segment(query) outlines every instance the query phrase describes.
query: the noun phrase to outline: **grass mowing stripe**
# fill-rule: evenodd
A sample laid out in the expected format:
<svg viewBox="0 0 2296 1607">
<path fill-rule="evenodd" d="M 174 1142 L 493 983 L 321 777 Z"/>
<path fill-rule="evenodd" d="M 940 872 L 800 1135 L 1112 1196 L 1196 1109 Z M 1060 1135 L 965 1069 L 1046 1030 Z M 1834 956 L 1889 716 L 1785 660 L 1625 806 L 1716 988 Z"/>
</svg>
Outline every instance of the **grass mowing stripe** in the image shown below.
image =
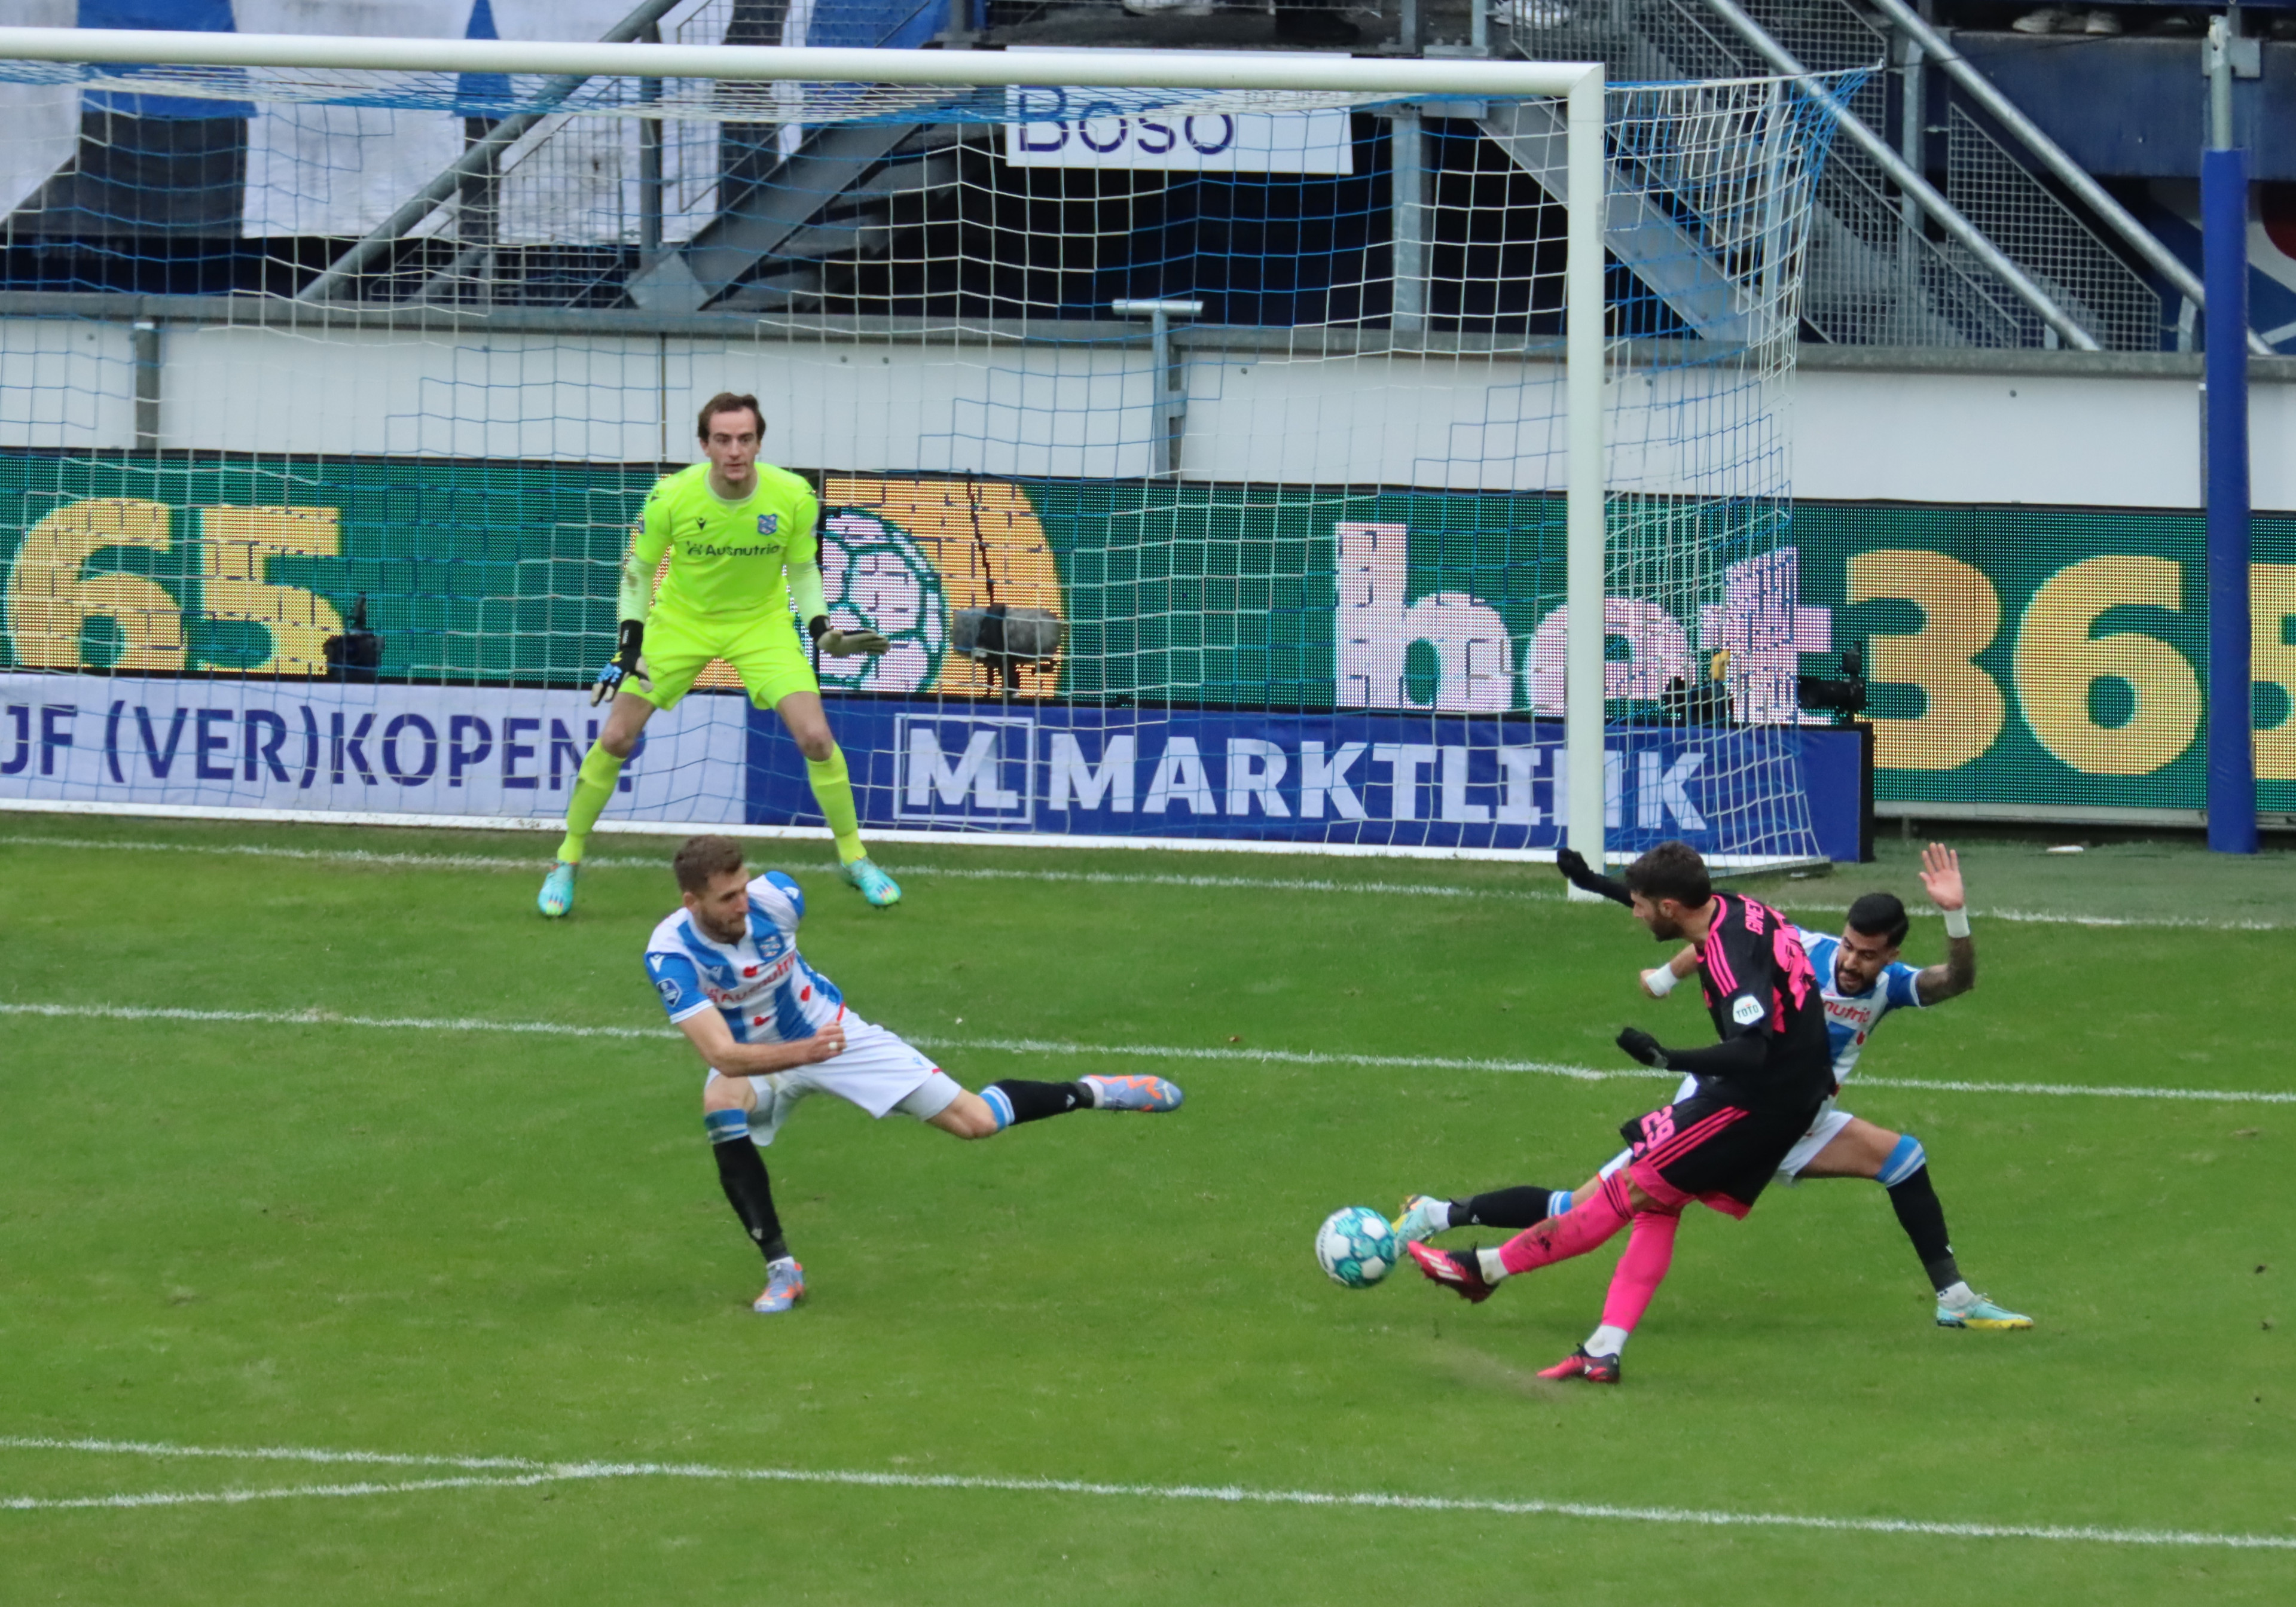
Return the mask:
<svg viewBox="0 0 2296 1607">
<path fill-rule="evenodd" d="M 1457 1057 L 1387 1055 L 1253 1048 L 1087 1044 L 1028 1038 L 951 1037 L 903 1033 L 906 1041 L 922 1049 L 980 1052 L 1379 1069 L 1474 1071 L 1553 1076 L 1589 1082 L 1617 1080 L 1679 1080 L 1677 1072 L 1641 1068 L 1609 1070 L 1546 1062 Z M 364 1017 L 316 1010 L 275 1012 L 0 1002 L 0 1013 L 52 1018 L 348 1027 L 376 1029 L 475 1032 L 647 1040 L 681 1037 L 674 1028 L 505 1021 L 480 1018 Z M 1857 1086 L 1924 1092 L 2296 1104 L 2296 1092 L 1887 1078 L 1858 1078 Z"/>
<path fill-rule="evenodd" d="M 2296 1537 L 2190 1530 L 1814 1516 L 1551 1501 L 1252 1488 L 1242 1486 L 1147 1485 L 1086 1480 L 618 1462 L 545 1463 L 504 1458 L 411 1457 L 383 1453 L 184 1447 L 135 1442 L 0 1438 L 0 1448 L 70 1449 L 152 1456 L 523 1468 L 516 1474 L 208 1492 L 152 1492 L 101 1496 L 0 1498 L 8 1510 L 51 1510 L 241 1503 L 300 1496 L 332 1497 L 473 1488 L 528 1487 L 546 1482 L 623 1479 L 674 1479 L 714 1482 L 768 1482 L 912 1490 L 1072 1495 L 1136 1500 L 1199 1501 L 1242 1505 L 1541 1516 L 1680 1525 L 2195 1548 L 2296 1550 Z"/>
<path fill-rule="evenodd" d="M 1421 898 L 1560 901 L 1562 894 L 1530 889 L 1472 888 L 1439 884 L 1169 873 L 1097 872 L 888 864 L 886 868 L 898 877 L 1353 894 Z M 358 849 L 305 849 L 258 844 L 206 844 L 131 841 L 0 834 L 0 846 L 64 848 L 70 849 L 168 852 L 283 859 L 362 867 L 529 872 L 543 867 L 546 857 L 374 852 Z M 2287 930 L 2296 922 L 2169 916 L 2126 917 L 2003 907 L 1981 907 L 1972 912 L 1976 918 L 2022 924 L 2062 924 L 2101 929 L 2267 931 Z M 583 861 L 585 870 L 668 870 L 667 858 L 595 855 Z M 1789 913 L 1833 914 L 1844 906 L 1841 902 L 1777 901 Z M 1939 918 L 1941 911 L 1909 905 L 1907 913 L 1916 918 Z"/>
</svg>

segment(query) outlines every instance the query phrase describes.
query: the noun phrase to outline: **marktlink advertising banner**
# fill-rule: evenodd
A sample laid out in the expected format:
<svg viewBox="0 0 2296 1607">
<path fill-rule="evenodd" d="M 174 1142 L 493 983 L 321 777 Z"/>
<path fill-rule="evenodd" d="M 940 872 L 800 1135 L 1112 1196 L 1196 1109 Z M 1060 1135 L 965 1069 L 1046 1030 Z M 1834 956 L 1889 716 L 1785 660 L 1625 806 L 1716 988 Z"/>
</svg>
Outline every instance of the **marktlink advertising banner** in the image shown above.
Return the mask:
<svg viewBox="0 0 2296 1607">
<path fill-rule="evenodd" d="M 1508 850 L 1557 847 L 1568 824 L 1569 771 L 1560 722 L 1372 714 L 1164 711 L 988 702 L 975 705 L 849 700 L 832 710 L 842 746 L 866 758 L 860 791 L 865 826 L 1106 837 L 1201 838 Z M 1792 726 L 1696 730 L 1613 727 L 1605 736 L 1605 844 L 1628 854 L 1672 837 L 1733 855 L 1772 857 L 1807 853 L 1810 826 L 1826 857 L 1854 863 L 1859 857 L 1861 751 L 1856 733 Z M 750 721 L 749 816 L 753 824 L 816 817 L 801 756 L 769 713 Z"/>
<path fill-rule="evenodd" d="M 1509 849 L 1554 847 L 1567 824 L 1568 769 L 1559 723 L 1398 715 L 1136 711 L 995 701 L 892 699 L 831 693 L 831 718 L 851 763 L 863 823 L 871 829 L 1329 842 Z M 64 802 L 488 819 L 558 819 L 599 721 L 585 693 L 502 687 L 426 686 L 0 672 L 0 797 Z M 1858 743 L 1854 734 L 1808 727 L 1693 730 L 1615 728 L 1605 741 L 1605 840 L 1626 852 L 1672 836 L 1734 856 L 1807 853 L 1803 808 L 1824 854 L 1854 861 L 1859 849 Z M 802 757 L 775 716 L 736 694 L 702 693 L 652 720 L 605 818 L 671 824 L 818 824 Z"/>
<path fill-rule="evenodd" d="M 1067 627 L 1058 658 L 1019 671 L 1014 691 L 1029 706 L 1177 705 L 1205 709 L 1541 717 L 1562 711 L 1563 509 L 1556 496 L 856 474 L 822 472 L 824 576 L 833 615 L 891 638 L 883 658 L 824 663 L 824 689 L 898 698 L 984 698 L 995 690 L 983 668 L 951 650 L 953 614 L 999 603 L 1051 610 Z M 1863 504 L 1694 512 L 1621 499 L 1611 520 L 1618 593 L 1604 603 L 1609 717 L 1624 728 L 1652 719 L 1671 681 L 1701 679 L 1723 651 L 1727 708 L 1743 724 L 1793 724 L 1796 673 L 1832 669 L 1841 649 L 1862 644 L 1874 686 L 1878 793 L 1883 799 L 2197 808 L 2202 804 L 2207 629 L 2198 514 Z M 0 668 L 135 675 L 315 679 L 358 612 L 379 638 L 384 684 L 583 687 L 611 649 L 617 566 L 653 466 L 16 453 L 0 457 Z M 2260 808 L 2296 812 L 2296 520 L 2256 521 L 2253 698 Z M 1710 557 L 1681 562 L 1685 540 Z"/>
</svg>

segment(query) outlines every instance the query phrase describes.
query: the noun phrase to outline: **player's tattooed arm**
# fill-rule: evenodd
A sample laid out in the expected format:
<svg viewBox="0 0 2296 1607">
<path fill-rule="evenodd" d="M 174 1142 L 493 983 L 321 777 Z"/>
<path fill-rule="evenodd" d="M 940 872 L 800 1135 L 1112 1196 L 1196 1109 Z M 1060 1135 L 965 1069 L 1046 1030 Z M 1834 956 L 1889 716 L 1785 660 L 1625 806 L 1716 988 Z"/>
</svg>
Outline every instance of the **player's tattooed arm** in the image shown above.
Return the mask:
<svg viewBox="0 0 2296 1607">
<path fill-rule="evenodd" d="M 1972 990 L 1977 980 L 1973 936 L 1948 933 L 1947 962 L 1924 968 L 1917 974 L 1916 988 L 1923 1004 L 1930 1005 Z M 1921 878 L 1933 906 L 1944 912 L 1964 912 L 1959 923 L 1965 926 L 1966 894 L 1956 852 L 1941 844 L 1932 843 L 1923 851 Z"/>
<path fill-rule="evenodd" d="M 715 1010 L 706 1010 L 676 1022 L 705 1065 L 726 1076 L 754 1076 L 785 1070 L 830 1059 L 843 1052 L 845 1040 L 841 1024 L 834 1022 L 817 1030 L 814 1037 L 791 1043 L 744 1044 L 736 1042 L 722 1017 Z"/>
<path fill-rule="evenodd" d="M 1948 938 L 1947 962 L 1928 966 L 1919 972 L 1916 985 L 1923 1004 L 1931 1005 L 1970 991 L 1975 987 L 1976 969 L 1973 938 Z"/>
</svg>

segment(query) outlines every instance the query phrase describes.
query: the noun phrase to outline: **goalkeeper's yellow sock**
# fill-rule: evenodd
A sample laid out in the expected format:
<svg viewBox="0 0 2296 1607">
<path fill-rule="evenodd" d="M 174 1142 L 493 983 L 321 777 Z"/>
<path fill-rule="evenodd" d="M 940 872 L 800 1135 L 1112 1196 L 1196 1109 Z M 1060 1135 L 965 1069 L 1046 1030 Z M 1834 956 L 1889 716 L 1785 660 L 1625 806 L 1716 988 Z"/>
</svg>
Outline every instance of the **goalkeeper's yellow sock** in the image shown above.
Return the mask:
<svg viewBox="0 0 2296 1607">
<path fill-rule="evenodd" d="M 824 760 L 806 760 L 810 788 L 832 832 L 841 864 L 849 864 L 866 857 L 866 849 L 859 835 L 857 808 L 853 797 L 847 762 L 840 748 L 833 745 L 831 755 Z"/>
<path fill-rule="evenodd" d="M 567 832 L 556 856 L 562 862 L 580 863 L 587 835 L 614 792 L 625 761 L 594 742 L 578 770 L 568 810 Z"/>
</svg>

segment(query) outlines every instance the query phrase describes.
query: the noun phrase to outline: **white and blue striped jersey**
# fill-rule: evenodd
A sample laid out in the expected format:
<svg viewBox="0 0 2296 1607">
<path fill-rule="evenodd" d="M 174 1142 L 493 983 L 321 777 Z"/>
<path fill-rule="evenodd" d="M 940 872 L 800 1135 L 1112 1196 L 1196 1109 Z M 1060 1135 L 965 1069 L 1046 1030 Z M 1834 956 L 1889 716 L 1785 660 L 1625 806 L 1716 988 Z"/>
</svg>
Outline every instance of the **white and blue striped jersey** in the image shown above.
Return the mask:
<svg viewBox="0 0 2296 1607">
<path fill-rule="evenodd" d="M 1900 961 L 1890 963 L 1866 993 L 1847 996 L 1839 991 L 1836 964 L 1841 940 L 1837 935 L 1823 934 L 1796 926 L 1795 933 L 1821 982 L 1836 1086 L 1847 1083 L 1866 1041 L 1881 1019 L 1893 1009 L 1923 1007 L 1917 987 L 1918 970 Z"/>
<path fill-rule="evenodd" d="M 737 1043 L 787 1043 L 811 1038 L 823 1027 L 843 1018 L 850 1027 L 863 1024 L 844 1011 L 840 992 L 807 963 L 793 941 L 804 908 L 804 896 L 795 881 L 780 871 L 767 871 L 748 883 L 748 927 L 740 942 L 722 944 L 706 934 L 683 907 L 660 922 L 649 940 L 645 955 L 646 972 L 673 1023 L 709 1009 L 718 1009 Z"/>
</svg>

